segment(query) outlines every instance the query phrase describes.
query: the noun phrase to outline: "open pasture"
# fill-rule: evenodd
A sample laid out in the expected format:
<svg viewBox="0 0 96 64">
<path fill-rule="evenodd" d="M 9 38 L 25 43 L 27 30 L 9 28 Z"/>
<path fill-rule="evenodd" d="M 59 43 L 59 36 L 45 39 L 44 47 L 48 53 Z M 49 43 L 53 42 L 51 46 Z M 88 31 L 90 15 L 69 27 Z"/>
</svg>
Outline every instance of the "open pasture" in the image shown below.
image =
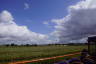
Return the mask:
<svg viewBox="0 0 96 64">
<path fill-rule="evenodd" d="M 26 60 L 39 59 L 39 58 L 50 57 L 62 55 L 71 53 L 76 52 L 78 52 L 85 48 L 87 48 L 87 46 L 82 46 L 84 45 L 80 46 L 71 46 L 57 45 L 52 45 L 50 46 L 27 46 L 29 47 L 23 46 L 10 46 L 8 47 L 4 46 L 0 46 L 0 62 L 3 62 L 1 63 L 5 62 L 4 63 L 7 62 L 19 61 Z"/>
</svg>

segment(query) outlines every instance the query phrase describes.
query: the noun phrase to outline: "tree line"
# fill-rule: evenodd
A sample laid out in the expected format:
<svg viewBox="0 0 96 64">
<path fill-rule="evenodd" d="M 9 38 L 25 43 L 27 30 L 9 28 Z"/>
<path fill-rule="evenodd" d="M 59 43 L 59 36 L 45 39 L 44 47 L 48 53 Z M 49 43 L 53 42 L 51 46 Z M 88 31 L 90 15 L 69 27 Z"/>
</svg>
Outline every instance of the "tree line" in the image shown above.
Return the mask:
<svg viewBox="0 0 96 64">
<path fill-rule="evenodd" d="M 76 46 L 83 45 L 87 45 L 87 43 L 71 43 L 61 44 L 57 43 L 53 44 L 44 44 L 40 45 L 36 44 L 22 44 L 20 45 L 13 43 L 9 44 L 5 44 L 2 46 L 7 46 L 5 47 L 12 46 L 28 46 L 26 47 L 31 46 L 47 46 L 56 45 L 54 46 L 59 45 L 67 45 L 72 46 L 70 45 L 74 46 L 72 45 Z"/>
</svg>

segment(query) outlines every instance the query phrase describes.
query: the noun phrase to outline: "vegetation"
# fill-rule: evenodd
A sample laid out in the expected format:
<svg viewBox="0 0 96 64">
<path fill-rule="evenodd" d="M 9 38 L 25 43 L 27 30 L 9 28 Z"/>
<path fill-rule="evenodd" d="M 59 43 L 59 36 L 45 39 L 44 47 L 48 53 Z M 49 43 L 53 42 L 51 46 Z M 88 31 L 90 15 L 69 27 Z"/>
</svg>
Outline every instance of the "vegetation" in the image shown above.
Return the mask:
<svg viewBox="0 0 96 64">
<path fill-rule="evenodd" d="M 53 45 L 47 46 L 49 45 L 43 46 L 35 46 L 37 45 L 33 46 L 28 46 L 30 45 L 26 46 L 15 46 L 11 45 L 13 46 L 0 46 L 0 62 L 3 62 L 1 63 L 6 62 L 20 61 L 23 60 L 30 60 L 39 58 L 50 57 L 62 55 L 70 53 L 75 52 L 81 51 L 83 49 L 87 47 L 88 46 L 82 45 L 83 46 L 78 46 L 74 45 L 76 46 L 71 45 L 73 46 L 69 45 L 71 46 L 57 45 Z"/>
</svg>

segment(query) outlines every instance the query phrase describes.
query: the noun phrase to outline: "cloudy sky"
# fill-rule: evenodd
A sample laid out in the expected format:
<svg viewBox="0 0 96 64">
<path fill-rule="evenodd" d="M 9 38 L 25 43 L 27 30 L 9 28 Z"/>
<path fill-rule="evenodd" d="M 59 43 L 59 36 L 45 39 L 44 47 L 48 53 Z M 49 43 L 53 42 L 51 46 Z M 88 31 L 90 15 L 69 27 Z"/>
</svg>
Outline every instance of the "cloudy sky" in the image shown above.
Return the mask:
<svg viewBox="0 0 96 64">
<path fill-rule="evenodd" d="M 23 44 L 27 43 L 32 44 L 42 44 L 53 43 L 57 41 L 58 43 L 75 42 L 83 42 L 87 39 L 85 38 L 92 35 L 96 35 L 96 28 L 95 30 L 96 24 L 96 0 L 0 0 L 0 44 L 6 44 L 10 43 Z"/>
</svg>

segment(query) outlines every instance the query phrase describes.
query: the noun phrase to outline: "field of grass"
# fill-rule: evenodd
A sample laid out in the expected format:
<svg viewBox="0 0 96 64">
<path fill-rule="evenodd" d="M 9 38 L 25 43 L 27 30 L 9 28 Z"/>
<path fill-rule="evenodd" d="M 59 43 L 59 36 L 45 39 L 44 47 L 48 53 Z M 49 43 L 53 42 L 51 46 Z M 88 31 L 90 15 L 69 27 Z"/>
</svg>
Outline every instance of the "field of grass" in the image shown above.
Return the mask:
<svg viewBox="0 0 96 64">
<path fill-rule="evenodd" d="M 80 51 L 85 48 L 87 48 L 87 46 L 71 46 L 57 45 L 52 45 L 50 46 L 28 46 L 30 47 L 22 46 L 12 46 L 14 47 L 10 46 L 8 47 L 4 46 L 0 46 L 0 62 L 4 63 L 3 62 L 5 63 L 6 62 L 20 61 L 23 60 L 30 60 L 39 58 L 50 57 L 62 55 L 66 54 Z"/>
</svg>

